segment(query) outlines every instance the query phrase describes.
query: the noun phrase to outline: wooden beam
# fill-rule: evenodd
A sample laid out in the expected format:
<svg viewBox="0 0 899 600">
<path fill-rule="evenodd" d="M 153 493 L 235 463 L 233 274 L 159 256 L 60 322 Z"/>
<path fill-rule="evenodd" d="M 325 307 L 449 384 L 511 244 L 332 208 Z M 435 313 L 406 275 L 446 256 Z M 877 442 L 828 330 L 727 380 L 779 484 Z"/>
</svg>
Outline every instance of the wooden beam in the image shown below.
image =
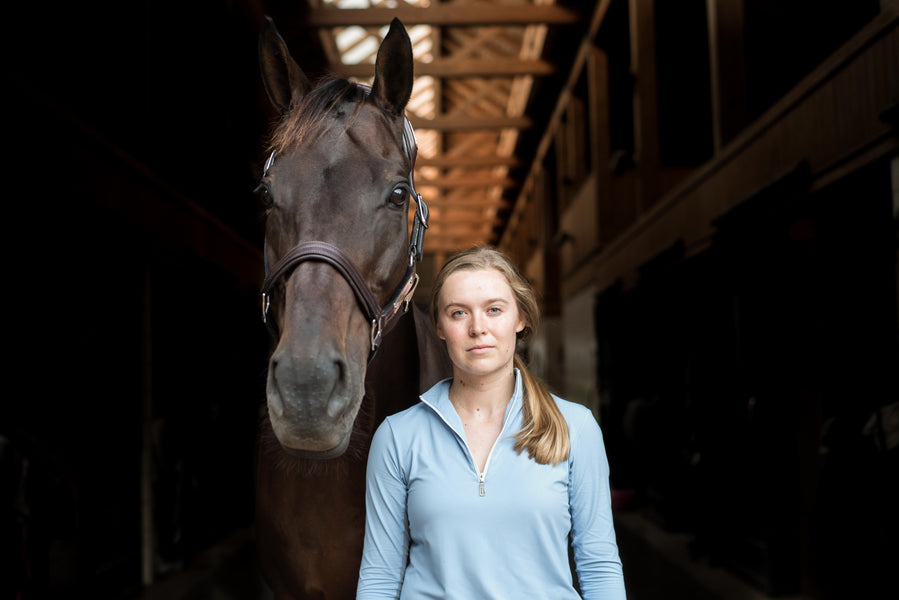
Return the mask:
<svg viewBox="0 0 899 600">
<path fill-rule="evenodd" d="M 513 129 L 528 129 L 534 126 L 533 120 L 526 117 L 484 117 L 440 116 L 430 119 L 424 119 L 409 113 L 408 118 L 415 129 L 428 129 L 442 131 L 467 131 Z"/>
<path fill-rule="evenodd" d="M 428 7 L 414 7 L 401 3 L 393 8 L 340 9 L 325 7 L 312 7 L 305 22 L 310 27 L 386 26 L 395 17 L 400 19 L 406 27 L 421 24 L 439 27 L 454 26 L 527 25 L 563 25 L 577 23 L 581 17 L 577 11 L 555 5 L 518 4 L 511 6 L 497 3 L 465 4 L 451 2 L 434 4 Z"/>
<path fill-rule="evenodd" d="M 490 210 L 500 210 L 506 207 L 507 203 L 496 204 L 485 201 L 480 203 L 474 202 L 462 203 L 458 201 L 434 202 L 428 201 L 429 206 L 436 214 L 446 214 L 467 213 L 472 215 L 476 215 L 479 220 L 484 221 L 484 212 Z M 470 218 L 466 215 L 465 218 Z M 503 223 L 496 223 L 500 225 Z"/>
<path fill-rule="evenodd" d="M 450 205 L 443 205 L 434 209 L 436 224 L 440 229 L 448 225 L 453 225 L 459 223 L 469 226 L 473 225 L 486 226 L 484 225 L 494 226 L 503 225 L 502 221 L 498 216 L 484 217 L 484 207 L 479 211 L 459 211 Z"/>
<path fill-rule="evenodd" d="M 416 161 L 416 168 L 422 167 L 455 168 L 479 168 L 501 166 L 517 167 L 521 165 L 521 160 L 513 156 L 500 156 L 496 155 L 482 156 L 457 156 L 444 155 L 431 158 L 419 156 Z"/>
<path fill-rule="evenodd" d="M 661 168 L 659 151 L 658 130 L 659 125 L 655 9 L 654 0 L 629 0 L 629 12 L 631 55 L 631 67 L 636 76 L 633 95 L 634 117 L 634 135 L 637 190 L 635 202 L 638 214 L 647 209 L 658 200 L 660 195 L 659 172 Z"/>
<path fill-rule="evenodd" d="M 422 188 L 428 187 L 445 188 L 463 188 L 482 187 L 486 188 L 493 187 L 516 188 L 520 187 L 520 183 L 513 179 L 509 178 L 478 175 L 479 176 L 457 177 L 420 178 L 416 179 L 416 186 Z"/>
<path fill-rule="evenodd" d="M 738 134 L 746 120 L 746 73 L 745 56 L 743 50 L 745 26 L 744 0 L 729 1 L 717 0 L 706 0 L 709 38 L 710 84 L 711 82 L 713 140 L 715 152 L 721 151 L 724 145 Z"/>
<path fill-rule="evenodd" d="M 416 76 L 430 76 L 442 78 L 487 77 L 546 76 L 556 73 L 556 67 L 551 63 L 541 60 L 523 60 L 511 58 L 486 59 L 444 59 L 429 63 L 416 62 L 414 66 L 414 72 Z M 366 79 L 374 76 L 374 64 L 347 64 L 339 63 L 330 65 L 330 71 L 342 76 Z"/>
<path fill-rule="evenodd" d="M 479 231 L 477 232 L 445 234 L 427 232 L 425 239 L 425 247 L 431 247 L 436 244 L 441 246 L 456 245 L 463 245 L 468 246 L 473 245 L 479 241 L 490 239 L 494 236 L 492 231 Z"/>
<path fill-rule="evenodd" d="M 501 224 L 498 219 L 494 217 L 487 219 L 481 214 L 463 212 L 457 213 L 444 211 L 436 211 L 432 216 L 428 232 L 438 234 L 446 234 L 451 233 L 456 234 L 477 232 L 483 230 L 488 230 Z"/>
<path fill-rule="evenodd" d="M 469 207 L 482 209 L 495 208 L 504 208 L 510 203 L 502 198 L 495 198 L 489 197 L 484 193 L 462 192 L 457 192 L 450 194 L 442 194 L 438 196 L 432 196 L 433 203 L 429 197 L 425 197 L 427 201 L 437 207 L 453 208 L 458 207 Z"/>
<path fill-rule="evenodd" d="M 485 222 L 486 217 L 483 215 L 488 211 L 497 211 L 503 209 L 506 205 L 505 203 L 497 204 L 484 201 L 480 203 L 474 202 L 461 203 L 457 201 L 434 202 L 428 201 L 428 205 L 436 215 L 454 215 L 466 222 L 471 219 L 481 223 Z M 491 222 L 492 225 L 503 225 L 501 221 L 495 222 Z M 439 221 L 438 224 L 445 223 L 448 221 Z M 492 221 L 494 217 L 490 217 Z"/>
<path fill-rule="evenodd" d="M 556 104 L 546 126 L 533 158 L 530 170 L 526 178 L 524 188 L 534 180 L 548 151 L 554 129 L 558 124 L 571 92 L 576 85 L 600 27 L 610 7 L 611 0 L 599 0 L 590 19 L 589 31 L 584 37 L 577 55 L 572 62 L 571 70 L 566 83 L 557 96 Z M 520 193 L 518 197 L 513 203 L 510 223 L 519 217 L 527 203 L 523 197 L 525 193 Z M 501 248 L 509 247 L 512 243 L 513 231 L 507 226 L 499 242 Z"/>
<path fill-rule="evenodd" d="M 493 242 L 494 235 L 478 237 L 474 236 L 470 237 L 456 237 L 444 239 L 432 240 L 425 239 L 424 252 L 438 253 L 439 252 L 448 255 L 454 254 L 474 246 Z"/>
<path fill-rule="evenodd" d="M 499 224 L 492 221 L 485 223 L 481 221 L 482 225 L 478 227 L 478 223 L 471 219 L 459 220 L 461 219 L 454 219 L 451 221 L 446 221 L 442 222 L 441 226 L 429 229 L 429 233 L 434 233 L 440 235 L 469 235 L 479 233 L 490 232 Z"/>
<path fill-rule="evenodd" d="M 482 222 L 478 224 L 471 221 L 444 220 L 440 228 L 429 228 L 428 233 L 444 237 L 482 235 L 488 234 L 493 231 L 494 224 L 492 221 L 488 222 Z"/>
</svg>

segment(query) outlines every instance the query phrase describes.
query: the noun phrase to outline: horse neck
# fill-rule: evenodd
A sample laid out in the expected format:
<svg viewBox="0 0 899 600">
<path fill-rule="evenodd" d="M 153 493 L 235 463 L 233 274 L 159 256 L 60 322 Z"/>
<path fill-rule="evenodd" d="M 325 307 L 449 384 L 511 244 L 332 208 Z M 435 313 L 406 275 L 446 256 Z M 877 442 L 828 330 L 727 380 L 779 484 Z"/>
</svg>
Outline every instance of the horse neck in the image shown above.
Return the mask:
<svg viewBox="0 0 899 600">
<path fill-rule="evenodd" d="M 416 323 L 410 311 L 399 318 L 394 327 L 385 338 L 368 366 L 366 377 L 366 399 L 371 399 L 371 404 L 359 410 L 361 417 L 364 410 L 372 410 L 371 419 L 368 424 L 372 433 L 385 417 L 407 408 L 418 401 L 419 387 L 419 356 L 416 335 Z M 357 416 L 357 426 L 361 422 Z"/>
</svg>

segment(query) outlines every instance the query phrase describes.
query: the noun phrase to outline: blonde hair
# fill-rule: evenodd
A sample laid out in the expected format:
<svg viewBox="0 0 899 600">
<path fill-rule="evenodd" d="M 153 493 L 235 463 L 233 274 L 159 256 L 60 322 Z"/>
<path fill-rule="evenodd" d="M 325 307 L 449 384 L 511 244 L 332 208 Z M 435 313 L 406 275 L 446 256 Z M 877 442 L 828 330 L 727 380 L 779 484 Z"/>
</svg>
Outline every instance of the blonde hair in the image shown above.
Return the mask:
<svg viewBox="0 0 899 600">
<path fill-rule="evenodd" d="M 521 372 L 523 391 L 523 418 L 522 427 L 516 435 L 515 449 L 518 453 L 527 450 L 528 455 L 540 464 L 555 464 L 568 459 L 570 441 L 567 423 L 551 394 L 544 384 L 529 371 L 522 358 L 516 352 L 513 365 Z M 518 339 L 526 341 L 537 328 L 539 321 L 539 308 L 535 293 L 529 283 L 506 255 L 489 246 L 476 246 L 454 256 L 447 261 L 436 276 L 432 291 L 430 307 L 432 322 L 437 323 L 437 298 L 447 278 L 458 271 L 494 269 L 503 275 L 515 297 L 520 319 L 525 323 L 524 329 L 517 334 Z"/>
</svg>

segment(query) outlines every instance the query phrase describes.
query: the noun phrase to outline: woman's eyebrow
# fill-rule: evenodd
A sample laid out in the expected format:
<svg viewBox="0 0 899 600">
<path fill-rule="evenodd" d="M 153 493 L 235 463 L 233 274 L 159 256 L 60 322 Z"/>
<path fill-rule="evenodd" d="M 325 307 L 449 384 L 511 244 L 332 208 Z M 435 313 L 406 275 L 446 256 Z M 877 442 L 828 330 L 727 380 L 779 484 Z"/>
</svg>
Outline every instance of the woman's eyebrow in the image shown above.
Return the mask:
<svg viewBox="0 0 899 600">
<path fill-rule="evenodd" d="M 495 298 L 487 299 L 482 302 L 476 302 L 475 304 L 487 305 L 492 304 L 510 304 L 510 300 L 505 298 L 499 297 Z M 445 309 L 458 307 L 461 308 L 469 308 L 470 305 L 466 302 L 462 301 L 450 301 L 445 304 Z"/>
</svg>

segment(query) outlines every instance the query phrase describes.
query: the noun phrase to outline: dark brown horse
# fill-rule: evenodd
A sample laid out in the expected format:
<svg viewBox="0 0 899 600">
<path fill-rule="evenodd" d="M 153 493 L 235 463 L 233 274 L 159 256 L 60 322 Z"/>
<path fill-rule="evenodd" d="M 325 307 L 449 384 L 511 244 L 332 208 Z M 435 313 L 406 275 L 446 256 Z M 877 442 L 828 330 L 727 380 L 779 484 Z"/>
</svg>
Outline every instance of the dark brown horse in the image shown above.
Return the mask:
<svg viewBox="0 0 899 600">
<path fill-rule="evenodd" d="M 451 372 L 448 361 L 422 310 L 405 310 L 418 278 L 415 270 L 428 211 L 414 189 L 412 172 L 415 155 L 414 136 L 403 112 L 412 90 L 412 53 L 408 35 L 400 22 L 394 19 L 379 51 L 371 89 L 338 78 L 312 87 L 269 19 L 260 38 L 260 61 L 266 90 L 282 116 L 272 136 L 272 150 L 260 187 L 267 206 L 265 256 L 267 276 L 263 286 L 263 313 L 276 341 L 268 367 L 267 394 L 268 418 L 261 429 L 257 469 L 256 529 L 261 570 L 277 598 L 349 599 L 354 597 L 363 541 L 365 460 L 372 433 L 384 416 L 415 403 L 420 392 Z M 409 235 L 409 211 L 415 209 L 413 233 Z"/>
</svg>

